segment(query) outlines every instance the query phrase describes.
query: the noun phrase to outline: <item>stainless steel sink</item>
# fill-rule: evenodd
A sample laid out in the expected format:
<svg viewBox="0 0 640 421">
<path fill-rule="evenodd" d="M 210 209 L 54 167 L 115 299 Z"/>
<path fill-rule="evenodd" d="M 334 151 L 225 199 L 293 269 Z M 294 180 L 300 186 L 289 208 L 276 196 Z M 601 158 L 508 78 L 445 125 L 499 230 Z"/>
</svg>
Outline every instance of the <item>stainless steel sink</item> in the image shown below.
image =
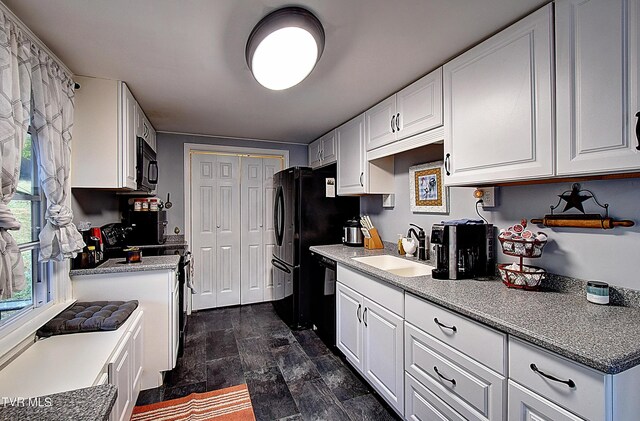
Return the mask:
<svg viewBox="0 0 640 421">
<path fill-rule="evenodd" d="M 402 277 L 412 277 L 430 275 L 435 267 L 424 264 L 415 262 L 409 260 L 389 255 L 381 255 L 377 256 L 372 256 L 351 258 L 354 260 Z"/>
</svg>

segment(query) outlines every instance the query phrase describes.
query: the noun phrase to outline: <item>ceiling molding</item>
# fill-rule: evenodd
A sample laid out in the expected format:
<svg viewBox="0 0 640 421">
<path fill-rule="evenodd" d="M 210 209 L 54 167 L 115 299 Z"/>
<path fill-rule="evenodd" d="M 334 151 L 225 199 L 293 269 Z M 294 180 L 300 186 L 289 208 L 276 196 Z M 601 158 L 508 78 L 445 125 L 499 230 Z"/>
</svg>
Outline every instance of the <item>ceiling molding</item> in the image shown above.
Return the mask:
<svg viewBox="0 0 640 421">
<path fill-rule="evenodd" d="M 164 131 L 159 130 L 155 133 L 161 134 L 165 134 L 187 136 L 197 137 L 214 138 L 222 139 L 227 140 L 236 140 L 269 143 L 282 144 L 303 146 L 307 147 L 309 144 L 307 143 L 289 142 L 273 140 L 261 139 L 253 138 L 237 137 L 217 135 L 203 134 L 182 132 Z"/>
</svg>

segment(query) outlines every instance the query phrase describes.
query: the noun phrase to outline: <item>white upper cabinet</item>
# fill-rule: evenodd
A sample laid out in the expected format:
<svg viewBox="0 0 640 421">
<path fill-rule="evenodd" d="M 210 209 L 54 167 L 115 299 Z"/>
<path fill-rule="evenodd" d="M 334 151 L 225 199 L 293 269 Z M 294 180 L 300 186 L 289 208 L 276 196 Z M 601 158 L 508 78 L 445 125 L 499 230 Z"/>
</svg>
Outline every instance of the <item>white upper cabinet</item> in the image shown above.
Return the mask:
<svg viewBox="0 0 640 421">
<path fill-rule="evenodd" d="M 549 4 L 444 65 L 444 84 L 445 168 L 446 172 L 445 183 L 451 185 L 515 180 L 531 178 L 545 178 L 554 175 L 553 76 L 553 60 L 552 5 Z"/>
<path fill-rule="evenodd" d="M 336 134 L 338 154 L 337 175 L 337 195 L 381 194 L 394 192 L 394 160 L 393 156 L 369 161 L 366 156 L 364 134 L 365 130 L 364 126 L 365 118 L 363 113 L 336 129 Z"/>
<path fill-rule="evenodd" d="M 638 0 L 557 0 L 556 5 L 557 122 L 557 175 L 589 175 L 598 173 L 635 171 L 640 169 L 639 141 L 635 135 L 636 114 L 640 109 L 639 63 L 640 45 L 640 5 Z"/>
<path fill-rule="evenodd" d="M 75 101 L 71 175 L 72 187 L 83 188 L 136 189 L 136 137 L 140 135 L 145 124 L 153 137 L 152 146 L 155 150 L 155 133 L 126 84 L 120 81 L 77 76 L 75 80 L 82 86 L 76 92 Z"/>
<path fill-rule="evenodd" d="M 144 112 L 141 108 L 137 102 L 136 104 L 136 136 L 142 138 L 151 146 L 154 151 L 156 151 L 156 134 L 155 130 L 146 116 Z"/>
<path fill-rule="evenodd" d="M 334 129 L 313 142 L 309 146 L 308 150 L 309 158 L 308 156 L 309 166 L 313 168 L 313 169 L 325 166 L 337 162 L 336 130 Z"/>
<path fill-rule="evenodd" d="M 369 151 L 388 144 L 443 125 L 442 102 L 442 67 L 432 72 L 395 94 L 365 112 L 366 136 L 366 150 Z"/>
<path fill-rule="evenodd" d="M 365 160 L 366 162 L 364 143 L 364 113 L 355 118 L 336 129 L 338 148 L 337 183 L 337 191 L 338 195 L 351 194 L 362 194 L 366 193 L 368 188 L 367 179 L 365 172 Z"/>
</svg>

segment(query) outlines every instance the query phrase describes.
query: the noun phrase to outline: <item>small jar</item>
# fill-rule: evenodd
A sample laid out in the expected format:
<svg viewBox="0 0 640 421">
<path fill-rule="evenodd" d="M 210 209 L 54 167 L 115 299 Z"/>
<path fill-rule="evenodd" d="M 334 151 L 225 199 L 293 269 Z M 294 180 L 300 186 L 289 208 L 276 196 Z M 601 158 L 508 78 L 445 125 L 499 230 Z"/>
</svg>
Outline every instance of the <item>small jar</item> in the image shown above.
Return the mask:
<svg viewBox="0 0 640 421">
<path fill-rule="evenodd" d="M 149 202 L 149 211 L 157 212 L 158 210 L 158 199 L 150 199 Z"/>
<path fill-rule="evenodd" d="M 587 300 L 590 302 L 604 305 L 609 304 L 609 286 L 607 283 L 596 281 L 587 281 Z"/>
<path fill-rule="evenodd" d="M 140 248 L 136 247 L 131 247 L 123 250 L 126 254 L 126 263 L 130 264 L 131 263 L 140 263 L 142 259 L 142 254 Z"/>
<path fill-rule="evenodd" d="M 141 199 L 138 199 L 134 200 L 134 211 L 142 211 L 142 201 Z"/>
<path fill-rule="evenodd" d="M 142 205 L 141 211 L 149 211 L 149 201 L 145 199 L 144 198 L 141 202 L 141 207 Z"/>
</svg>

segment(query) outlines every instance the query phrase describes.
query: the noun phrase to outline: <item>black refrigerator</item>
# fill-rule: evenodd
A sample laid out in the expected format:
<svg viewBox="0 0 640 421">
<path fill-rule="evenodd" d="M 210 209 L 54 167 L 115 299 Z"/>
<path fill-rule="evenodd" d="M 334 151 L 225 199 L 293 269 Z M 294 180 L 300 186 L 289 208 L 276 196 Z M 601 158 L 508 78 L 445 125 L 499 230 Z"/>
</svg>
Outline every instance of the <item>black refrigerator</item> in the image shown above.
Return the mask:
<svg viewBox="0 0 640 421">
<path fill-rule="evenodd" d="M 313 282 L 317 282 L 317 277 L 313 274 L 318 270 L 309 250 L 309 246 L 342 243 L 344 221 L 359 215 L 359 197 L 327 197 L 326 190 L 327 179 L 336 182 L 336 164 L 327 167 L 315 170 L 305 167 L 292 167 L 274 174 L 274 187 L 275 191 L 274 212 L 275 244 L 272 260 L 274 285 L 281 285 L 276 290 L 276 298 L 274 308 L 283 321 L 293 328 L 301 328 L 311 326 L 311 309 L 314 291 Z"/>
</svg>

